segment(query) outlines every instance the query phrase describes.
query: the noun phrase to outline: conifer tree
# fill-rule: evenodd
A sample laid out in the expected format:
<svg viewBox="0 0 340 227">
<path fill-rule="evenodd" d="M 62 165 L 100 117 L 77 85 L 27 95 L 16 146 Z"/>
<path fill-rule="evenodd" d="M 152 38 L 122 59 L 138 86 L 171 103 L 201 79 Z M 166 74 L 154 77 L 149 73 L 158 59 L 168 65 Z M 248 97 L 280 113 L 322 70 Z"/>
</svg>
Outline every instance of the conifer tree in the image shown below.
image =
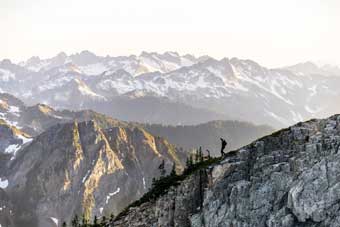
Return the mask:
<svg viewBox="0 0 340 227">
<path fill-rule="evenodd" d="M 203 156 L 202 147 L 199 147 L 199 151 L 198 154 L 199 158 L 199 162 L 203 162 Z"/>
<path fill-rule="evenodd" d="M 171 176 L 176 176 L 177 175 L 176 172 L 176 164 L 174 161 L 173 165 L 170 175 Z"/>
<path fill-rule="evenodd" d="M 189 159 L 190 167 L 191 169 L 194 163 L 192 155 L 190 155 Z"/>
<path fill-rule="evenodd" d="M 111 214 L 110 217 L 109 223 L 110 221 L 110 223 L 113 222 L 115 217 L 114 218 L 114 214 Z"/>
<path fill-rule="evenodd" d="M 211 157 L 210 154 L 210 150 L 208 149 L 206 150 L 208 155 L 208 156 L 209 161 Z"/>
<path fill-rule="evenodd" d="M 88 221 L 86 217 L 85 218 L 85 214 L 83 214 L 82 217 L 82 227 L 87 227 L 88 223 Z"/>
<path fill-rule="evenodd" d="M 98 219 L 97 216 L 94 216 L 93 225 L 93 227 L 99 227 Z"/>
<path fill-rule="evenodd" d="M 190 167 L 190 157 L 187 157 L 186 162 L 186 169 L 189 169 Z"/>
<path fill-rule="evenodd" d="M 159 167 L 161 177 L 164 177 L 166 173 L 165 166 L 165 162 L 163 159 L 162 162 L 159 166 L 158 169 Z"/>
<path fill-rule="evenodd" d="M 157 182 L 156 178 L 152 178 L 152 187 L 153 189 L 156 185 L 156 180 Z"/>
<path fill-rule="evenodd" d="M 72 221 L 71 222 L 72 227 L 79 227 L 79 222 L 78 215 L 75 215 Z"/>
<path fill-rule="evenodd" d="M 106 216 L 103 216 L 100 223 L 101 226 L 106 226 L 107 222 Z"/>
<path fill-rule="evenodd" d="M 200 158 L 199 157 L 199 151 L 200 150 L 196 149 L 195 154 L 195 159 L 194 160 L 195 164 L 198 163 Z"/>
</svg>

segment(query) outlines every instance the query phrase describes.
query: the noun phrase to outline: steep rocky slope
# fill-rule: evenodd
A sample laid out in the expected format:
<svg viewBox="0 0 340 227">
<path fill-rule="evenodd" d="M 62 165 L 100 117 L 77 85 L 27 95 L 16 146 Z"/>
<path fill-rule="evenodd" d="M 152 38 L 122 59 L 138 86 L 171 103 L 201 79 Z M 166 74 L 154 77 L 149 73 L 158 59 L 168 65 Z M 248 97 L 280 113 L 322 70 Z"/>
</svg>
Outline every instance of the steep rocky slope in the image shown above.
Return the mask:
<svg viewBox="0 0 340 227">
<path fill-rule="evenodd" d="M 220 226 L 230 227 L 235 226 L 283 227 L 304 226 L 340 226 L 340 196 L 339 191 L 340 167 L 340 114 L 324 120 L 311 120 L 307 122 L 298 124 L 260 139 L 238 150 L 231 152 L 220 162 L 206 169 L 197 172 L 186 179 L 177 187 L 171 188 L 167 194 L 152 202 L 133 208 L 114 222 L 111 226 L 184 226 L 209 226 L 213 227 Z"/>
<path fill-rule="evenodd" d="M 247 122 L 231 121 L 212 121 L 203 124 L 195 125 L 170 126 L 155 124 L 143 124 L 143 129 L 144 128 L 154 135 L 157 135 L 167 139 L 169 142 L 187 150 L 196 149 L 201 145 L 204 150 L 208 149 L 211 153 L 211 155 L 218 156 L 220 155 L 220 137 L 224 137 L 228 142 L 227 150 L 231 150 L 239 148 L 257 139 L 274 131 L 271 127 L 264 125 L 255 125 Z"/>
<path fill-rule="evenodd" d="M 74 215 L 83 213 L 89 218 L 104 215 L 116 214 L 129 203 L 137 199 L 146 192 L 151 184 L 153 176 L 158 176 L 159 172 L 158 167 L 163 160 L 165 160 L 165 169 L 169 172 L 174 162 L 179 171 L 182 167 L 182 163 L 185 159 L 185 155 L 178 152 L 175 147 L 162 138 L 153 136 L 141 128 L 135 127 L 112 127 L 108 129 L 101 128 L 94 120 L 80 123 L 74 122 L 54 125 L 38 136 L 24 148 L 19 150 L 15 158 L 8 163 L 6 168 L 1 173 L 1 181 L 6 181 L 6 185 L 3 189 L 13 206 L 14 227 L 56 227 L 56 222 L 69 221 Z"/>
<path fill-rule="evenodd" d="M 0 188 L 0 226 L 6 227 L 9 226 L 14 226 L 14 219 L 13 206 L 8 196 L 4 190 Z"/>
<path fill-rule="evenodd" d="M 14 126 L 7 124 L 4 120 L 0 119 L 0 180 L 1 178 L 1 173 L 5 171 L 4 170 L 8 161 L 15 158 L 17 151 L 23 147 L 28 143 L 32 141 L 32 140 L 31 136 L 23 132 Z"/>
</svg>

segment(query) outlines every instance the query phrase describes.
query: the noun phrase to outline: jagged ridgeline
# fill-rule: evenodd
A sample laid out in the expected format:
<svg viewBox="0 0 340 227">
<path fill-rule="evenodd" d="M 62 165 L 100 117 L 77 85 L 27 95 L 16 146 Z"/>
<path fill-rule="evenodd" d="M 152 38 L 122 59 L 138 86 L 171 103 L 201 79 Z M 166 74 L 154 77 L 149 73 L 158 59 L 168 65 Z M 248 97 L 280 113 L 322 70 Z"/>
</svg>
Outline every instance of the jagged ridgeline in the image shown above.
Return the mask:
<svg viewBox="0 0 340 227">
<path fill-rule="evenodd" d="M 122 227 L 131 226 L 179 226 L 183 227 L 250 226 L 268 227 L 323 226 L 340 226 L 339 211 L 340 207 L 339 181 L 340 177 L 340 152 L 340 114 L 323 120 L 313 120 L 295 125 L 291 127 L 262 138 L 240 149 L 229 153 L 222 159 L 206 167 L 199 169 L 188 175 L 178 185 L 169 187 L 165 194 L 151 201 L 147 201 L 129 209 L 117 217 L 109 226 Z"/>
<path fill-rule="evenodd" d="M 15 226 L 55 226 L 58 221 L 70 221 L 74 214 L 84 214 L 87 219 L 93 219 L 95 215 L 100 216 L 119 212 L 127 205 L 147 192 L 152 182 L 152 176 L 159 176 L 158 165 L 164 160 L 165 171 L 169 172 L 175 162 L 179 172 L 182 168 L 185 161 L 185 155 L 178 152 L 175 147 L 162 138 L 153 136 L 140 127 L 112 127 L 108 129 L 103 129 L 94 120 L 80 123 L 75 122 L 59 124 L 50 128 L 38 136 L 29 144 L 17 153 L 15 159 L 8 163 L 8 168 L 1 175 L 8 183 L 5 190 L 13 206 L 11 220 Z"/>
<path fill-rule="evenodd" d="M 286 127 L 299 121 L 315 117 L 323 117 L 340 112 L 340 108 L 337 104 L 339 99 L 340 71 L 337 67 L 321 67 L 309 62 L 281 68 L 268 68 L 248 59 L 228 58 L 218 59 L 208 56 L 197 57 L 190 55 L 181 55 L 175 52 L 155 53 L 142 53 L 138 56 L 99 56 L 88 51 L 84 51 L 80 53 L 69 55 L 62 53 L 48 59 L 33 57 L 26 61 L 19 64 L 6 60 L 0 61 L 0 91 L 9 92 L 29 103 L 48 103 L 54 107 L 78 110 L 88 108 L 122 120 L 176 125 L 181 124 L 198 124 L 214 120 L 231 120 L 249 121 L 259 124 L 268 124 L 277 128 Z"/>
<path fill-rule="evenodd" d="M 27 106 L 20 100 L 9 94 L 0 94 L 0 187 L 2 195 L 0 206 L 0 224 L 7 227 L 18 226 L 40 226 L 44 227 L 60 225 L 64 220 L 68 223 L 75 214 L 85 215 L 86 219 L 93 220 L 95 215 L 99 217 L 105 215 L 108 219 L 111 214 L 117 215 L 130 203 L 137 200 L 151 188 L 153 178 L 157 178 L 160 174 L 158 168 L 164 159 L 167 175 L 175 162 L 178 173 L 183 169 L 187 154 L 186 149 L 177 148 L 167 141 L 158 136 L 167 136 L 156 132 L 159 129 L 167 131 L 168 126 L 154 125 L 144 125 L 119 121 L 98 113 L 88 110 L 80 111 L 56 110 L 46 105 L 42 104 Z M 204 148 L 213 143 L 212 136 L 223 134 L 232 129 L 227 127 L 229 123 L 208 123 L 211 127 L 206 138 L 201 135 L 208 128 L 189 126 L 183 132 L 179 126 L 175 131 L 180 134 L 184 132 L 190 135 L 200 135 L 200 143 L 196 144 L 188 137 L 191 146 L 203 145 Z M 252 135 L 256 138 L 266 134 L 266 127 L 252 125 L 240 122 L 236 125 L 246 125 L 243 130 L 254 131 Z M 181 138 L 172 138 L 175 144 L 181 145 Z M 227 140 L 233 145 L 234 136 Z M 153 129 L 157 129 L 153 134 L 148 133 Z M 232 135 L 237 135 L 237 130 L 233 130 Z M 244 138 L 250 140 L 246 135 Z"/>
<path fill-rule="evenodd" d="M 41 133 L 50 127 L 58 123 L 63 123 L 70 122 L 75 120 L 79 122 L 84 121 L 95 120 L 98 125 L 103 128 L 107 128 L 115 126 L 119 126 L 126 127 L 130 125 L 125 122 L 117 120 L 91 110 L 74 111 L 64 110 L 57 110 L 47 105 L 43 104 L 39 104 L 32 106 L 28 106 L 24 104 L 21 100 L 9 94 L 5 93 L 0 93 L 0 119 L 5 122 L 9 125 L 19 128 L 24 132 L 33 136 L 37 135 Z"/>
</svg>

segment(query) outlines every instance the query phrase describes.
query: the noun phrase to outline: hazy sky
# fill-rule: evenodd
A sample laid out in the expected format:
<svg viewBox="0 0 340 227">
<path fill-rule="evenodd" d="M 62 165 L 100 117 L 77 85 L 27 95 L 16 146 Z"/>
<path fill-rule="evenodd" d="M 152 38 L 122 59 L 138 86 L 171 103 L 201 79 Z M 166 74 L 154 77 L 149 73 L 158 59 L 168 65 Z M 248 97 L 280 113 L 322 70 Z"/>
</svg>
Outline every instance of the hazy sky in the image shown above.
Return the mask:
<svg viewBox="0 0 340 227">
<path fill-rule="evenodd" d="M 33 55 L 44 57 L 51 57 L 59 52 L 64 51 L 69 54 L 86 49 L 101 55 L 115 55 L 138 54 L 143 50 L 161 52 L 169 50 L 198 55 L 208 54 L 217 58 L 228 57 L 248 58 L 270 67 L 280 66 L 310 60 L 340 64 L 340 0 L 192 0 L 50 0 L 0 0 L 0 59 L 9 58 L 15 61 L 23 60 Z"/>
</svg>

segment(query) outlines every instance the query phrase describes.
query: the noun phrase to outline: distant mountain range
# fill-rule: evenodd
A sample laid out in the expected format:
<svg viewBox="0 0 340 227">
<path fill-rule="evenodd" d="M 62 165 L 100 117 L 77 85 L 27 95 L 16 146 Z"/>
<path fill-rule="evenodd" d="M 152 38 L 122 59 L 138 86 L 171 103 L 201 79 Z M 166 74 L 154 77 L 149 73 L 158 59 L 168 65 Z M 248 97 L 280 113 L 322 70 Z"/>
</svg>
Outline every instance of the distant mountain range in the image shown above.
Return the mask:
<svg viewBox="0 0 340 227">
<path fill-rule="evenodd" d="M 44 103 L 57 108 L 66 108 L 74 110 L 91 109 L 122 120 L 134 121 L 147 123 L 180 124 L 196 124 L 214 120 L 235 120 L 248 121 L 258 124 L 267 124 L 278 128 L 286 126 L 296 122 L 315 117 L 323 117 L 340 111 L 340 107 L 337 103 L 339 99 L 340 71 L 339 67 L 327 66 L 320 67 L 310 62 L 302 63 L 292 66 L 275 69 L 266 68 L 253 61 L 234 58 L 217 60 L 208 56 L 197 57 L 190 55 L 180 55 L 174 52 L 156 53 L 142 53 L 138 56 L 100 57 L 86 50 L 78 54 L 68 55 L 61 53 L 51 59 L 42 59 L 34 57 L 17 65 L 8 60 L 0 61 L 0 91 L 13 94 L 30 104 Z"/>
</svg>

